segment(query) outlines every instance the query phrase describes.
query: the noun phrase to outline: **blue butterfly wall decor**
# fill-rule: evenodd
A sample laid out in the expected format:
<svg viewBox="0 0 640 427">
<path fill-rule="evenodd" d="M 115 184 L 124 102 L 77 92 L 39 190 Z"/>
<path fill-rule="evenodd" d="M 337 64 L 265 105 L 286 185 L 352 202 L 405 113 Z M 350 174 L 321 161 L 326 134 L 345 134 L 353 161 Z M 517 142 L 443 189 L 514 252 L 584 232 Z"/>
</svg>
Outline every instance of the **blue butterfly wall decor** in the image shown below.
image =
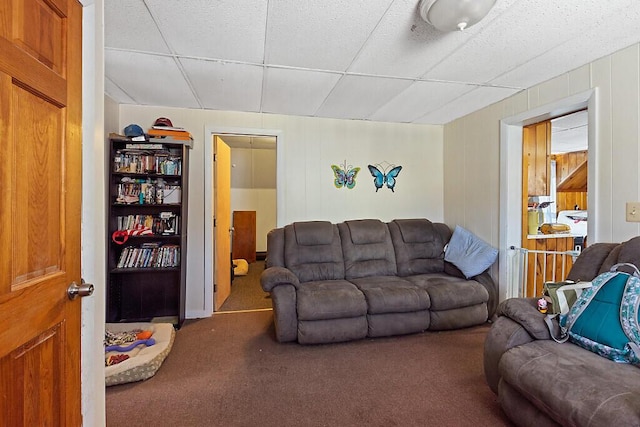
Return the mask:
<svg viewBox="0 0 640 427">
<path fill-rule="evenodd" d="M 384 173 L 379 170 L 378 167 L 372 165 L 368 165 L 368 168 L 371 174 L 374 178 L 374 184 L 376 188 L 376 192 L 386 184 L 389 189 L 394 193 L 394 188 L 396 184 L 396 178 L 400 172 L 403 166 L 396 166 L 389 170 L 389 172 Z"/>
<path fill-rule="evenodd" d="M 352 167 L 352 165 L 347 165 L 345 160 L 344 164 L 339 166 L 335 165 L 331 165 L 335 177 L 334 184 L 336 188 L 343 188 L 352 189 L 355 187 L 356 183 L 355 179 L 360 169 L 359 167 Z"/>
</svg>

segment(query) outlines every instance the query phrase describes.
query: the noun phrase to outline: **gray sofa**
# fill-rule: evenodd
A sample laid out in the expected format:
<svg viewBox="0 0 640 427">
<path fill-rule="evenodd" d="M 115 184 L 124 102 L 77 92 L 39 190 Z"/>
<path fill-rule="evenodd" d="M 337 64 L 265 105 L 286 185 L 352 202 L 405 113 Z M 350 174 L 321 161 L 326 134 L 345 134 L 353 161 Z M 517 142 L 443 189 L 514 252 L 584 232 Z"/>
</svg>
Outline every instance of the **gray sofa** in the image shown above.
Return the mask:
<svg viewBox="0 0 640 427">
<path fill-rule="evenodd" d="M 433 223 L 426 219 L 402 219 L 386 223 L 373 219 L 364 219 L 334 224 L 324 221 L 297 222 L 271 231 L 267 237 L 267 252 L 266 267 L 261 276 L 261 286 L 272 297 L 276 337 L 279 342 L 297 341 L 304 344 L 326 343 L 420 332 L 427 330 L 442 330 L 467 327 L 484 323 L 491 317 L 497 305 L 497 288 L 487 271 L 468 280 L 454 265 L 444 261 L 444 248 L 452 233 L 444 223 Z"/>
<path fill-rule="evenodd" d="M 495 392 L 504 411 L 515 424 L 522 426 L 640 426 L 640 368 L 632 365 L 617 363 L 568 342 L 559 344 L 552 340 L 542 314 L 537 311 L 535 298 L 516 298 L 503 301 L 497 309 L 497 317 L 485 341 L 484 358 L 484 367 L 486 379 L 491 389 Z M 569 280 L 591 280 L 617 263 L 626 262 L 640 266 L 640 236 L 621 244 L 597 243 L 585 249 L 575 262 L 568 276 Z"/>
</svg>

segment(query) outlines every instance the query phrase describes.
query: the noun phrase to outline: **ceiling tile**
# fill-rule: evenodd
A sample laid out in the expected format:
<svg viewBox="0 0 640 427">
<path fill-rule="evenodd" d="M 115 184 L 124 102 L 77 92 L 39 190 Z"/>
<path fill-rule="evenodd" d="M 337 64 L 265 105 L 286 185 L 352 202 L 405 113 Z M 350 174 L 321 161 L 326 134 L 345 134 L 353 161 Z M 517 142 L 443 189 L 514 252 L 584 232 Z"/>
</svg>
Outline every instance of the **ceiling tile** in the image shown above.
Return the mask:
<svg viewBox="0 0 640 427">
<path fill-rule="evenodd" d="M 260 111 L 260 103 L 263 73 L 262 67 L 253 65 L 228 63 L 182 58 L 180 61 L 203 107 L 208 109 L 255 112 Z"/>
<path fill-rule="evenodd" d="M 365 42 L 393 0 L 312 0 L 308 1 L 292 0 L 270 0 L 265 60 L 267 64 L 285 65 L 323 70 L 345 71 Z"/>
<path fill-rule="evenodd" d="M 264 84 L 262 110 L 266 112 L 281 114 L 312 115 L 316 112 L 341 77 L 341 74 L 290 69 L 267 68 Z"/>
<path fill-rule="evenodd" d="M 169 53 L 169 50 L 146 7 L 142 0 L 109 0 L 104 3 L 105 22 L 108 23 L 108 27 L 105 31 L 105 47 L 163 53 Z"/>
<path fill-rule="evenodd" d="M 484 20 L 465 31 L 444 33 L 436 29 L 421 18 L 415 0 L 396 0 L 373 33 L 349 70 L 353 72 L 417 78 L 436 65 L 466 42 L 476 34 L 509 6 L 517 0 L 505 0 L 498 2 Z"/>
<path fill-rule="evenodd" d="M 504 12 L 499 20 L 495 20 L 480 33 L 434 68 L 425 74 L 424 78 L 429 78 L 482 83 L 488 82 L 570 39 L 581 36 L 589 26 L 594 24 L 593 17 L 609 13 L 621 4 L 629 1 L 605 2 L 598 0 L 564 0 L 560 2 L 545 2 L 545 8 L 534 2 L 522 1 L 515 3 L 513 7 Z"/>
<path fill-rule="evenodd" d="M 206 108 L 236 111 L 260 111 L 283 114 L 388 121 L 442 124 L 495 102 L 522 89 L 531 87 L 639 42 L 640 0 L 572 0 L 554 1 L 498 0 L 485 19 L 463 32 L 438 32 L 418 16 L 418 0 L 262 0 L 110 0 L 105 2 L 105 92 L 117 102 L 175 107 Z"/>
<path fill-rule="evenodd" d="M 452 101 L 463 94 L 473 90 L 475 86 L 451 83 L 429 82 L 419 81 L 414 83 L 388 103 L 385 104 L 370 117 L 372 120 L 398 122 L 410 122 L 431 112 Z"/>
<path fill-rule="evenodd" d="M 104 86 L 105 94 L 113 100 L 123 104 L 135 104 L 135 100 L 129 97 L 129 95 L 119 87 L 109 78 L 105 78 L 105 88 Z"/>
<path fill-rule="evenodd" d="M 441 108 L 422 117 L 414 121 L 414 123 L 435 124 L 444 124 L 499 101 L 517 93 L 519 90 L 515 89 L 488 87 L 479 87 L 447 104 Z"/>
<path fill-rule="evenodd" d="M 258 63 L 262 63 L 264 46 L 267 2 L 248 0 L 191 0 L 187 2 L 179 0 L 146 0 L 162 31 L 174 53 L 181 55 Z"/>
<path fill-rule="evenodd" d="M 113 50 L 105 50 L 105 77 L 109 79 L 129 95 L 137 104 L 144 105 L 172 106 L 186 108 L 200 108 L 173 57 L 160 56 Z"/>
<path fill-rule="evenodd" d="M 624 14 L 619 14 L 613 19 L 602 20 L 597 24 L 590 26 L 589 31 L 582 32 L 578 37 L 568 40 L 557 46 L 493 80 L 491 84 L 525 87 L 530 87 L 559 75 L 577 68 L 613 52 L 622 49 L 640 41 L 640 32 L 637 25 L 640 21 L 640 2 L 636 2 L 634 7 L 626 8 Z M 607 41 L 603 43 L 602 34 L 607 34 Z"/>
<path fill-rule="evenodd" d="M 321 117 L 352 119 L 367 119 L 384 104 L 410 86 L 412 82 L 407 80 L 347 75 L 342 77 L 318 112 Z"/>
</svg>

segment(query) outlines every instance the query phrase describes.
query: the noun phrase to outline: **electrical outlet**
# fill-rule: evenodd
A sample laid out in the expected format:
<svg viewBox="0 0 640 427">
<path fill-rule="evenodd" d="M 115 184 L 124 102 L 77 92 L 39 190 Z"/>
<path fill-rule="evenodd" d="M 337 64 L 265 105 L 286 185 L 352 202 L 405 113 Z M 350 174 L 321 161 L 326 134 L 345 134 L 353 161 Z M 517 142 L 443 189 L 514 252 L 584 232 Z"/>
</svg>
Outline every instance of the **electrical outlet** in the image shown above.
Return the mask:
<svg viewBox="0 0 640 427">
<path fill-rule="evenodd" d="M 626 205 L 626 221 L 629 222 L 640 222 L 640 202 L 627 202 Z"/>
</svg>

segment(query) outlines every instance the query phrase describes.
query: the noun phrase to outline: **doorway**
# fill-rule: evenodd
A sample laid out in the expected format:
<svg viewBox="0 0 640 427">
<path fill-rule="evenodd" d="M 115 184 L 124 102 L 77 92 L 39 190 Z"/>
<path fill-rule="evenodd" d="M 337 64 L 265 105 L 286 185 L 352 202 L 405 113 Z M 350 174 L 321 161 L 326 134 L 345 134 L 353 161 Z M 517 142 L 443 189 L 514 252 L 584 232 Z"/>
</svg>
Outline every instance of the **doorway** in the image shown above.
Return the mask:
<svg viewBox="0 0 640 427">
<path fill-rule="evenodd" d="M 573 264 L 573 258 L 585 247 L 587 232 L 588 129 L 588 113 L 586 109 L 528 125 L 523 127 L 522 186 L 522 258 L 526 284 L 522 289 L 523 296 L 530 297 L 540 296 L 544 282 L 563 280 Z"/>
<path fill-rule="evenodd" d="M 597 106 L 595 88 L 563 99 L 501 120 L 500 125 L 500 215 L 499 294 L 500 300 L 520 295 L 520 283 L 514 263 L 516 252 L 512 248 L 520 247 L 522 239 L 522 142 L 524 126 L 551 119 L 581 110 L 587 110 L 588 122 L 588 183 L 590 207 L 588 213 L 596 213 L 594 209 L 600 194 L 600 190 L 595 171 L 595 157 L 598 149 L 596 128 Z M 593 216 L 588 225 L 588 236 L 591 241 L 598 241 L 598 231 Z"/>
<path fill-rule="evenodd" d="M 277 166 L 282 164 L 282 137 L 280 131 L 257 129 L 224 129 L 208 128 L 206 132 L 208 145 L 204 147 L 206 157 L 205 166 L 205 275 L 205 311 L 209 306 L 211 314 L 224 306 L 226 302 L 215 296 L 221 291 L 225 293 L 224 287 L 228 286 L 230 298 L 234 298 L 234 278 L 226 283 L 216 283 L 216 274 L 217 264 L 214 260 L 216 251 L 221 242 L 214 230 L 216 189 L 214 161 L 214 142 L 217 137 L 223 140 L 230 149 L 229 167 L 230 171 L 230 183 L 229 187 L 230 205 L 228 215 L 232 218 L 234 212 L 247 211 L 255 212 L 255 251 L 258 255 L 257 268 L 264 265 L 264 261 L 259 259 L 266 251 L 266 233 L 280 224 L 283 215 L 282 202 L 283 182 L 281 178 L 282 170 Z M 228 253 L 221 256 L 226 256 L 231 266 L 233 246 Z M 230 245 L 233 238 L 232 234 L 226 233 Z M 247 265 L 254 270 L 256 266 Z M 232 223 L 230 229 L 234 228 Z"/>
<path fill-rule="evenodd" d="M 276 173 L 277 169 L 276 156 L 277 138 L 273 136 L 253 135 L 225 135 L 224 140 L 230 148 L 230 209 L 232 221 L 231 255 L 232 263 L 232 274 L 231 291 L 228 298 L 218 311 L 224 312 L 268 309 L 272 307 L 269 295 L 262 290 L 259 283 L 259 278 L 264 266 L 266 251 L 266 237 L 268 232 L 276 226 Z"/>
</svg>

